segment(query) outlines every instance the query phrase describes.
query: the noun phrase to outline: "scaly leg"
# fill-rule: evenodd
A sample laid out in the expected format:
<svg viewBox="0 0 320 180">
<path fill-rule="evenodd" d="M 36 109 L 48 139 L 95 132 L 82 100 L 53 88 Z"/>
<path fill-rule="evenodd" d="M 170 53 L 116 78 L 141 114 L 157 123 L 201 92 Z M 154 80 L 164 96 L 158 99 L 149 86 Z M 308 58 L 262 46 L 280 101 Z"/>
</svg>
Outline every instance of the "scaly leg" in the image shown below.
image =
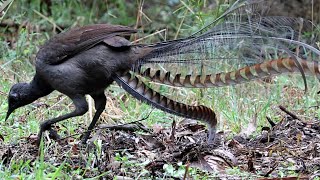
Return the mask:
<svg viewBox="0 0 320 180">
<path fill-rule="evenodd" d="M 74 105 L 75 105 L 75 109 L 73 112 L 60 116 L 59 117 L 47 120 L 41 123 L 40 128 L 38 135 L 37 145 L 39 146 L 40 144 L 41 138 L 44 131 L 49 130 L 51 129 L 51 125 L 66 119 L 73 117 L 79 116 L 85 114 L 88 110 L 88 106 L 85 97 L 82 95 L 77 95 L 69 98 L 73 99 L 72 100 Z"/>
<path fill-rule="evenodd" d="M 84 135 L 82 139 L 82 143 L 85 144 L 86 144 L 87 141 L 91 133 L 91 132 L 99 118 L 102 112 L 104 111 L 106 102 L 106 97 L 103 91 L 100 93 L 96 94 L 92 94 L 91 96 L 94 100 L 95 104 L 96 112 L 91 123 L 90 124 L 87 131 Z"/>
</svg>

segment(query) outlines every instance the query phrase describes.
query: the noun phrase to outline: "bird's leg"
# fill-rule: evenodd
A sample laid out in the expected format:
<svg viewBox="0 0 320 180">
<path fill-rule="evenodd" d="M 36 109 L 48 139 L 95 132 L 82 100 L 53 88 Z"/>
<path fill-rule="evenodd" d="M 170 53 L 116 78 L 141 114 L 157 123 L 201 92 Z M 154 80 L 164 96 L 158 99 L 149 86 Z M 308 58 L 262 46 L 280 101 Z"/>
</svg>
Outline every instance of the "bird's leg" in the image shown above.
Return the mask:
<svg viewBox="0 0 320 180">
<path fill-rule="evenodd" d="M 90 124 L 87 131 L 84 135 L 82 139 L 82 143 L 85 144 L 86 144 L 87 141 L 91 133 L 91 132 L 100 116 L 103 111 L 104 111 L 106 102 L 106 98 L 104 92 L 100 92 L 102 93 L 96 94 L 91 95 L 94 100 L 95 104 L 96 112 L 91 123 Z"/>
<path fill-rule="evenodd" d="M 75 104 L 75 109 L 73 112 L 60 116 L 59 117 L 47 120 L 41 123 L 40 128 L 38 135 L 37 145 L 39 146 L 43 132 L 51 129 L 51 125 L 61 121 L 72 117 L 79 116 L 85 114 L 88 110 L 88 105 L 84 96 L 82 95 L 76 95 L 72 97 L 69 97 L 72 99 L 74 106 Z"/>
</svg>

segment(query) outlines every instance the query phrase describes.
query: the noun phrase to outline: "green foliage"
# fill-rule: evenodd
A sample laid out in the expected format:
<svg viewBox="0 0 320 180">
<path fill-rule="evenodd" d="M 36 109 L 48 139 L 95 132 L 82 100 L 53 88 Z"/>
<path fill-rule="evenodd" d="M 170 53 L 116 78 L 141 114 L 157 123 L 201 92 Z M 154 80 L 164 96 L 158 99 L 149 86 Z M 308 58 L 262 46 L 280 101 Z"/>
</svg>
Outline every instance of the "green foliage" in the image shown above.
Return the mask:
<svg viewBox="0 0 320 180">
<path fill-rule="evenodd" d="M 185 173 L 185 167 L 181 164 L 183 163 L 178 163 L 178 167 L 179 166 L 176 170 L 176 167 L 175 169 L 173 165 L 169 164 L 164 164 L 163 168 L 165 171 L 165 175 L 166 175 L 170 177 L 181 178 L 183 178 L 183 177 Z"/>
<path fill-rule="evenodd" d="M 251 174 L 247 172 L 245 172 L 236 167 L 235 167 L 231 169 L 228 169 L 226 170 L 228 175 L 234 175 L 238 177 L 242 177 L 244 179 L 253 179 L 251 176 Z"/>
</svg>

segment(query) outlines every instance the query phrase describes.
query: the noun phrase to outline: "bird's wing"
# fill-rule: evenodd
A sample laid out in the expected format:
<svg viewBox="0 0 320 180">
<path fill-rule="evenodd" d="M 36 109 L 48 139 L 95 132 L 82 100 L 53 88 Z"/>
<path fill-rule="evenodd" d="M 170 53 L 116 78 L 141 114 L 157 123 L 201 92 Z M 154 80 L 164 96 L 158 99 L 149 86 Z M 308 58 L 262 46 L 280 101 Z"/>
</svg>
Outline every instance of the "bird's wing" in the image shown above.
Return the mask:
<svg viewBox="0 0 320 180">
<path fill-rule="evenodd" d="M 55 36 L 51 39 L 43 46 L 42 46 L 37 55 L 37 60 L 44 61 L 49 64 L 58 64 L 64 61 L 66 57 L 75 55 L 76 54 L 92 47 L 98 43 L 104 41 L 107 45 L 116 47 L 127 46 L 130 44 L 127 42 L 118 43 L 114 38 L 117 36 L 127 36 L 137 32 L 135 29 L 129 27 L 117 25 L 101 24 L 93 24 L 95 25 L 90 25 L 72 29 L 68 31 L 59 34 Z"/>
</svg>

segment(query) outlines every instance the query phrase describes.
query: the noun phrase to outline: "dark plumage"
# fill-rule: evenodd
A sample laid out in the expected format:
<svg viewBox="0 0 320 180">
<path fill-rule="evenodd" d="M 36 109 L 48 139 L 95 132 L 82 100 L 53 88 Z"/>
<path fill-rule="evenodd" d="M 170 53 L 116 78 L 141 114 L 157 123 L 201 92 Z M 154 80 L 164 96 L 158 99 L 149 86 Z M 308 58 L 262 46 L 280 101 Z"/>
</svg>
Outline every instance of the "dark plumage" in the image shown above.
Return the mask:
<svg viewBox="0 0 320 180">
<path fill-rule="evenodd" d="M 130 46 L 130 42 L 121 36 L 126 36 L 136 32 L 134 29 L 123 26 L 116 26 L 104 24 L 97 24 L 74 29 L 57 35 L 47 42 L 38 52 L 36 58 L 36 73 L 33 79 L 30 83 L 20 83 L 16 84 L 11 88 L 8 99 L 9 107 L 6 118 L 7 119 L 14 110 L 22 106 L 29 104 L 39 98 L 47 95 L 56 90 L 66 95 L 71 98 L 75 106 L 75 111 L 43 122 L 40 127 L 40 131 L 38 136 L 40 141 L 42 133 L 46 130 L 51 129 L 51 125 L 55 123 L 71 117 L 82 115 L 89 109 L 84 95 L 89 94 L 94 99 L 95 103 L 96 113 L 83 139 L 84 143 L 89 136 L 100 115 L 105 108 L 106 98 L 103 91 L 114 81 L 113 78 L 116 72 L 120 73 L 130 68 L 132 63 L 148 52 L 148 48 L 144 48 L 137 46 Z"/>
</svg>

